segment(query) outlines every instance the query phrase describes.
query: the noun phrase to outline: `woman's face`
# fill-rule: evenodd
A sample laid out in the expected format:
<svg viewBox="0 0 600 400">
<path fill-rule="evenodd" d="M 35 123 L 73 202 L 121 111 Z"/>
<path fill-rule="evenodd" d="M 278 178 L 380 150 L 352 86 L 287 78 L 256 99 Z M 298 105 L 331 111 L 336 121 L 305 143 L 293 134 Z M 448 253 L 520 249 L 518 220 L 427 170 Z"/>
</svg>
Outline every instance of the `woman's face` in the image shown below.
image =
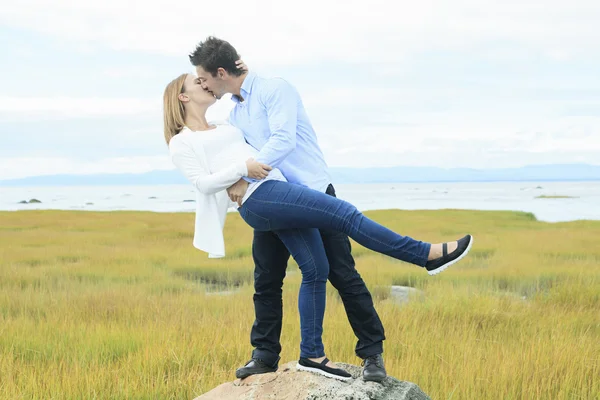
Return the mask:
<svg viewBox="0 0 600 400">
<path fill-rule="evenodd" d="M 183 88 L 183 95 L 187 97 L 189 102 L 198 105 L 204 105 L 209 106 L 215 103 L 217 100 L 213 94 L 203 88 L 197 78 L 193 74 L 188 74 L 185 80 Z"/>
</svg>

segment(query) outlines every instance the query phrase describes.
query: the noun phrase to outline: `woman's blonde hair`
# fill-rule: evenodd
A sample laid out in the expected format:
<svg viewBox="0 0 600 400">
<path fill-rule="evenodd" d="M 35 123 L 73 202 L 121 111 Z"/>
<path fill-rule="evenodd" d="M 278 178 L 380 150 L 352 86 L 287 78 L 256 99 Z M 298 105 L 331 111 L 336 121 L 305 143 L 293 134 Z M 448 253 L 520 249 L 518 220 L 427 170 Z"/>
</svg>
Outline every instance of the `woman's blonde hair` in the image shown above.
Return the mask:
<svg viewBox="0 0 600 400">
<path fill-rule="evenodd" d="M 183 103 L 178 98 L 179 94 L 183 93 L 184 83 L 188 74 L 183 74 L 178 77 L 169 83 L 165 89 L 163 98 L 164 106 L 164 133 L 167 146 L 173 137 L 181 132 L 185 124 L 185 112 Z"/>
</svg>

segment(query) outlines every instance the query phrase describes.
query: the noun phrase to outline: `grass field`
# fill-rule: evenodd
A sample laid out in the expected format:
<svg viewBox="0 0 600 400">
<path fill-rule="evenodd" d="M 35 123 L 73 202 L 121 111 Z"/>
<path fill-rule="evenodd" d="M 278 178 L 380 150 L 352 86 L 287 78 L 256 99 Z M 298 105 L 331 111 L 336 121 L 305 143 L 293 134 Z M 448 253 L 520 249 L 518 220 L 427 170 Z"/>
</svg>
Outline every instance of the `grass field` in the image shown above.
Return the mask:
<svg viewBox="0 0 600 400">
<path fill-rule="evenodd" d="M 190 399 L 233 377 L 235 369 L 250 358 L 249 332 L 253 320 L 252 287 L 251 231 L 236 214 L 230 215 L 226 227 L 227 259 L 211 260 L 191 246 L 194 216 L 186 213 L 38 211 L 0 212 L 0 399 Z M 441 210 L 437 211 L 369 211 L 368 216 L 414 238 L 437 242 L 456 238 L 469 231 L 476 239 L 471 255 L 439 276 L 431 277 L 422 269 L 381 256 L 354 244 L 357 266 L 373 294 L 378 311 L 386 329 L 385 358 L 389 375 L 418 384 L 433 399 L 600 399 L 600 222 L 541 223 L 528 213 Z M 329 285 L 324 338 L 328 356 L 337 361 L 360 364 L 353 352 L 355 341 L 336 291 Z M 292 261 L 284 288 L 284 319 L 282 363 L 298 358 L 299 330 L 297 303 L 300 274 Z M 424 298 L 400 307 L 389 298 L 389 285 L 413 286 L 425 292 Z"/>
</svg>

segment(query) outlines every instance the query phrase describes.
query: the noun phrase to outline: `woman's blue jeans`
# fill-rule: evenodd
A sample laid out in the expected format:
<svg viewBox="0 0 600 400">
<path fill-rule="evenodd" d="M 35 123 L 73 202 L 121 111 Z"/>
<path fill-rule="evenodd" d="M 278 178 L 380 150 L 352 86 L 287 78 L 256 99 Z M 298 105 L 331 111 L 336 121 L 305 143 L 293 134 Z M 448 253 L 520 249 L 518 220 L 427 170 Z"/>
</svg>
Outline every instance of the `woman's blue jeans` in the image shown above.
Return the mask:
<svg viewBox="0 0 600 400">
<path fill-rule="evenodd" d="M 302 340 L 300 357 L 318 358 L 325 355 L 321 337 L 326 295 L 325 290 L 329 267 L 325 252 L 318 229 L 329 229 L 343 232 L 363 246 L 396 259 L 422 266 L 426 264 L 431 244 L 402 236 L 367 218 L 350 203 L 300 185 L 273 180 L 262 183 L 243 204 L 239 211 L 243 219 L 253 228 L 260 231 L 274 231 L 286 246 L 298 264 L 303 276 L 299 297 L 299 308 Z"/>
</svg>

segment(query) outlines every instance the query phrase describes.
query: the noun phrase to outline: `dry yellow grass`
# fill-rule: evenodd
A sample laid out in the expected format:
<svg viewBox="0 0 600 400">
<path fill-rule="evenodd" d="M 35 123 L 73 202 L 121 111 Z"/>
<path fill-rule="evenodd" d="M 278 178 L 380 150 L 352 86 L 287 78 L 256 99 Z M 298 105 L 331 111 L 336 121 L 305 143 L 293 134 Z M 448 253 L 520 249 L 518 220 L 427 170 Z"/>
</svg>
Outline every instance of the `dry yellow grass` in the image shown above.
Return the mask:
<svg viewBox="0 0 600 400">
<path fill-rule="evenodd" d="M 249 332 L 253 320 L 252 289 L 251 231 L 237 215 L 230 215 L 226 229 L 228 258 L 212 261 L 191 246 L 193 215 L 184 213 L 31 211 L 0 213 L 0 399 L 190 399 L 233 377 L 234 370 L 250 357 Z M 600 222 L 542 223 L 525 213 L 456 211 L 373 211 L 367 215 L 403 233 L 423 240 L 442 241 L 470 232 L 476 236 L 472 255 L 439 276 L 429 277 L 422 269 L 395 261 L 354 245 L 358 268 L 372 290 L 378 310 L 386 328 L 385 358 L 389 375 L 416 383 L 434 399 L 600 399 Z M 324 339 L 330 359 L 358 364 L 353 352 L 355 340 L 336 292 L 329 286 Z M 284 288 L 283 362 L 298 358 L 299 330 L 296 306 L 300 275 L 292 262 Z M 400 307 L 387 298 L 390 284 L 414 286 L 425 291 L 425 299 Z M 209 292 L 215 288 L 236 288 L 229 296 Z"/>
</svg>

